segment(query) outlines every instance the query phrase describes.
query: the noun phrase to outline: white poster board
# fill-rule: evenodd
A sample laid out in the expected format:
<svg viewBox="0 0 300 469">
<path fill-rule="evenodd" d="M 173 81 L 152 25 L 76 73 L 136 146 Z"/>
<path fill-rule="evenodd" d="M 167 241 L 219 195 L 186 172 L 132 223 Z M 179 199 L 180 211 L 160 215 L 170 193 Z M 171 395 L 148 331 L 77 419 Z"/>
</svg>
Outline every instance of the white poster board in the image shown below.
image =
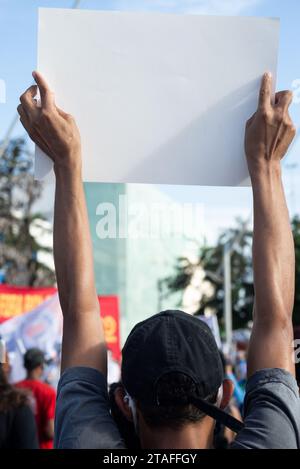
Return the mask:
<svg viewBox="0 0 300 469">
<path fill-rule="evenodd" d="M 270 70 L 276 78 L 279 21 L 275 19 L 244 17 L 227 17 L 159 14 L 57 9 L 39 9 L 38 68 L 48 81 L 56 96 L 57 104 L 76 118 L 82 136 L 84 181 L 168 184 L 185 184 L 231 186 L 247 184 L 248 172 L 246 166 L 243 147 L 245 122 L 256 109 L 259 86 L 262 74 Z M 36 154 L 36 178 L 44 178 L 51 170 L 51 164 L 38 148 Z"/>
</svg>

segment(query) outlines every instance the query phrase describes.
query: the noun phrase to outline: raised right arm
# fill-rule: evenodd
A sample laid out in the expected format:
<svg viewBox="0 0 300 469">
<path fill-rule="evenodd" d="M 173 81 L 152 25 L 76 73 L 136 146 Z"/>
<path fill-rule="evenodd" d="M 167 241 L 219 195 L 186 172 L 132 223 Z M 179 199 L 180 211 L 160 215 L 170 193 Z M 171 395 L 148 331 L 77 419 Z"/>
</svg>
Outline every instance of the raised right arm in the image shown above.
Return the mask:
<svg viewBox="0 0 300 469">
<path fill-rule="evenodd" d="M 270 74 L 265 74 L 262 81 L 258 109 L 254 116 L 247 123 L 245 144 L 248 166 L 252 183 L 254 210 L 253 263 L 255 296 L 253 326 L 248 356 L 248 373 L 249 377 L 259 370 L 266 368 L 280 368 L 294 374 L 295 370 L 292 343 L 293 338 L 292 317 L 294 299 L 295 261 L 294 245 L 282 181 L 280 163 L 287 151 L 295 135 L 295 129 L 288 112 L 289 106 L 292 100 L 292 92 L 284 91 L 276 94 L 275 103 L 272 103 L 272 79 Z"/>
</svg>

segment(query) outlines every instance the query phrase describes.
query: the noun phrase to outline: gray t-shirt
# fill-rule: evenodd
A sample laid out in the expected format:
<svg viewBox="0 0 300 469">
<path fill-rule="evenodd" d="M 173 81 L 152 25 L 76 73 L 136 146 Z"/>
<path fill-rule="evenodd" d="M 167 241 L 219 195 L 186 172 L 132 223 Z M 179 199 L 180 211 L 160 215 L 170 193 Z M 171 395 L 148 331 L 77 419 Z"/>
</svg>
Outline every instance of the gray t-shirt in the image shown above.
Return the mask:
<svg viewBox="0 0 300 469">
<path fill-rule="evenodd" d="M 126 448 L 117 427 L 110 413 L 110 409 L 106 379 L 99 371 L 86 367 L 74 367 L 66 370 L 62 375 L 58 386 L 55 425 L 55 447 L 67 449 L 103 449 Z M 232 448 L 243 449 L 295 449 L 300 448 L 300 407 L 299 390 L 296 381 L 292 375 L 282 369 L 265 369 L 254 374 L 248 381 L 246 391 L 244 417 L 245 427 L 237 436 Z"/>
</svg>

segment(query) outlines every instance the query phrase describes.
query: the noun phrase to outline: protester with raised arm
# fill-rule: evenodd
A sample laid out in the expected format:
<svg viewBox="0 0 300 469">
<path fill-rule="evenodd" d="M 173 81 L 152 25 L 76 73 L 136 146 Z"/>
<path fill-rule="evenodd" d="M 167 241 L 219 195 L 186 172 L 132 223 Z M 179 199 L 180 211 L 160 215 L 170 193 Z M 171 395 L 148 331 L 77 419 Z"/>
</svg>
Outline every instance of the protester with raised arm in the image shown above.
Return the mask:
<svg viewBox="0 0 300 469">
<path fill-rule="evenodd" d="M 272 79 L 267 73 L 262 80 L 258 110 L 247 124 L 245 144 L 248 165 L 253 187 L 254 205 L 254 232 L 253 261 L 255 285 L 255 302 L 254 325 L 249 354 L 244 426 L 224 411 L 230 400 L 233 389 L 231 381 L 224 378 L 221 358 L 211 331 L 201 320 L 180 311 L 165 311 L 143 321 L 132 330 L 123 348 L 122 383 L 116 387 L 114 395 L 115 403 L 138 437 L 141 447 L 161 449 L 212 448 L 216 420 L 238 433 L 233 448 L 300 448 L 300 415 L 299 396 L 292 357 L 292 312 L 294 289 L 294 249 L 281 177 L 280 163 L 296 133 L 288 113 L 292 95 L 287 91 L 278 93 L 272 103 Z M 55 106 L 53 94 L 40 74 L 35 72 L 34 77 L 39 88 L 42 102 L 39 108 L 35 101 L 36 87 L 29 88 L 21 97 L 21 103 L 18 109 L 22 123 L 35 143 L 53 160 L 56 179 L 56 189 L 54 227 L 54 256 L 60 300 L 64 317 L 62 360 L 62 374 L 58 388 L 55 430 L 55 445 L 60 448 L 125 448 L 124 440 L 111 414 L 107 390 L 106 365 L 106 352 L 94 281 L 92 251 L 81 173 L 81 150 L 79 133 L 73 118 Z"/>
</svg>

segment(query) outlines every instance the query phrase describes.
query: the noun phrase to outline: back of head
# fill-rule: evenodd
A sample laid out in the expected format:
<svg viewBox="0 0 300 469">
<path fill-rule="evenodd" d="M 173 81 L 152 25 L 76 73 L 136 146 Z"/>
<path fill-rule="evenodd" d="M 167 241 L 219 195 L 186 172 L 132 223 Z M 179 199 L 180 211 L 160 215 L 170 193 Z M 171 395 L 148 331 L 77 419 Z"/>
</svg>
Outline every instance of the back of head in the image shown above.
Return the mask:
<svg viewBox="0 0 300 469">
<path fill-rule="evenodd" d="M 40 367 L 42 368 L 45 363 L 45 355 L 43 351 L 37 348 L 30 348 L 32 349 L 28 349 L 24 355 L 24 366 L 27 371 L 29 373 L 35 370 Z"/>
<path fill-rule="evenodd" d="M 223 368 L 218 349 L 211 331 L 207 325 L 198 318 L 179 311 L 164 311 L 140 323 L 133 329 L 128 338 L 123 349 L 122 376 L 122 382 L 129 395 L 136 401 L 145 421 L 149 427 L 163 427 L 175 429 L 187 424 L 201 421 L 206 414 L 195 403 L 202 400 L 213 405 L 217 401 L 218 392 L 223 380 Z"/>
<path fill-rule="evenodd" d="M 148 426 L 154 428 L 158 427 L 163 428 L 180 429 L 186 424 L 199 422 L 207 415 L 191 402 L 194 398 L 200 397 L 201 393 L 201 389 L 194 382 L 190 377 L 183 373 L 179 372 L 172 372 L 160 378 L 157 384 L 157 392 L 162 403 L 159 405 L 144 404 L 142 400 L 137 402 L 144 419 Z M 218 390 L 217 390 L 206 397 L 207 402 L 213 404 L 217 402 Z"/>
</svg>

